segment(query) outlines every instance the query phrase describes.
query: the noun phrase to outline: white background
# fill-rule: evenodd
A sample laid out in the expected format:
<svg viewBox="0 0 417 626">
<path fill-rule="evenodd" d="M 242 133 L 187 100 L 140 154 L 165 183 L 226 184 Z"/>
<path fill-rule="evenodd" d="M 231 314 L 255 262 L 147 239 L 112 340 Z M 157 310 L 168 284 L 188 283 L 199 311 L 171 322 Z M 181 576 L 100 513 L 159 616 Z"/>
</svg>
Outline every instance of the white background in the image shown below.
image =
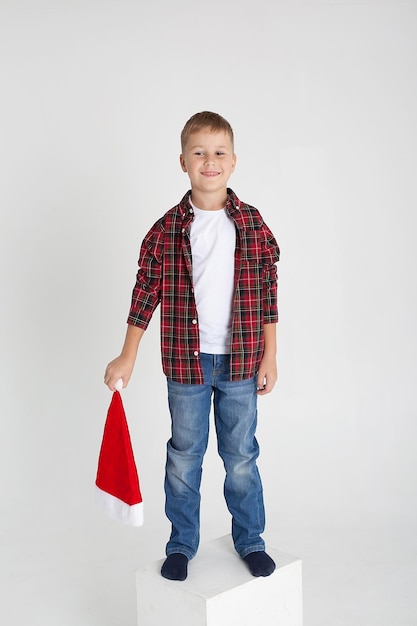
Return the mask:
<svg viewBox="0 0 417 626">
<path fill-rule="evenodd" d="M 204 108 L 221 113 L 234 126 L 238 164 L 230 184 L 240 198 L 258 207 L 280 243 L 279 383 L 272 395 L 260 399 L 259 435 L 269 534 L 277 548 L 299 554 L 305 562 L 306 624 L 383 624 L 378 595 L 367 604 L 362 584 L 357 590 L 368 613 L 366 620 L 356 597 L 347 598 L 343 622 L 326 609 L 326 596 L 336 578 L 309 570 L 309 554 L 320 562 L 320 548 L 338 572 L 350 562 L 352 578 L 372 537 L 411 538 L 400 548 L 415 575 L 417 405 L 415 393 L 417 336 L 416 327 L 417 5 L 415 1 L 330 0 L 326 1 L 213 0 L 209 3 L 90 0 L 0 2 L 0 114 L 1 428 L 0 445 L 2 558 L 8 602 L 1 605 L 9 626 L 20 625 L 31 612 L 30 624 L 132 625 L 134 621 L 134 569 L 149 560 L 162 558 L 169 529 L 163 510 L 163 469 L 169 422 L 164 379 L 160 367 L 158 311 L 143 340 L 132 383 L 123 394 L 144 496 L 146 522 L 142 529 L 123 528 L 96 510 L 92 497 L 99 447 L 110 394 L 102 382 L 105 365 L 121 350 L 140 242 L 154 221 L 181 198 L 189 183 L 179 166 L 179 134 L 187 118 Z M 230 522 L 222 497 L 222 469 L 212 441 L 207 455 L 203 480 L 202 541 L 228 533 Z M 417 607 L 395 582 L 402 571 L 397 562 L 397 577 L 383 583 L 389 625 L 417 624 Z M 406 605 L 408 620 L 394 617 Z M 381 541 L 381 559 L 389 548 Z M 382 561 L 380 571 L 394 566 Z M 361 536 L 362 555 L 355 550 Z"/>
</svg>

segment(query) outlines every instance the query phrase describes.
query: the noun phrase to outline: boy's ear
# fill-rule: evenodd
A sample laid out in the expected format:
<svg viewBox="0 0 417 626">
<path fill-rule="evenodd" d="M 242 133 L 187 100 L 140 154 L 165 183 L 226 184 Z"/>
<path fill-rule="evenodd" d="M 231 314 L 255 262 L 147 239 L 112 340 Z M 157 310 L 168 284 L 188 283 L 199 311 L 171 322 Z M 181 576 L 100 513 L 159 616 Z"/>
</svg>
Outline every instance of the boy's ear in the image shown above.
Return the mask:
<svg viewBox="0 0 417 626">
<path fill-rule="evenodd" d="M 181 167 L 184 172 L 187 172 L 187 170 L 184 157 L 183 154 L 180 154 L 180 163 Z"/>
<path fill-rule="evenodd" d="M 234 171 L 236 165 L 237 157 L 237 156 L 234 152 L 233 157 L 233 162 L 232 171 Z"/>
</svg>

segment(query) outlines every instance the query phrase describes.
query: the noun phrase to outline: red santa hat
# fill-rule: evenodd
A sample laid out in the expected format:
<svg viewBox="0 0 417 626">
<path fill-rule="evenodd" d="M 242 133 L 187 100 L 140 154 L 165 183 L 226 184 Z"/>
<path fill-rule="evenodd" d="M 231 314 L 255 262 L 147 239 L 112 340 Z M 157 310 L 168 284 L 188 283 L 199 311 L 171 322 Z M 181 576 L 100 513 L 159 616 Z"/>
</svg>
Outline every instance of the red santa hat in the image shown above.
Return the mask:
<svg viewBox="0 0 417 626">
<path fill-rule="evenodd" d="M 110 517 L 132 526 L 141 526 L 143 522 L 143 506 L 138 475 L 126 418 L 121 397 L 119 391 L 114 391 L 108 411 L 98 463 L 97 476 L 95 486 L 96 501 Z"/>
</svg>

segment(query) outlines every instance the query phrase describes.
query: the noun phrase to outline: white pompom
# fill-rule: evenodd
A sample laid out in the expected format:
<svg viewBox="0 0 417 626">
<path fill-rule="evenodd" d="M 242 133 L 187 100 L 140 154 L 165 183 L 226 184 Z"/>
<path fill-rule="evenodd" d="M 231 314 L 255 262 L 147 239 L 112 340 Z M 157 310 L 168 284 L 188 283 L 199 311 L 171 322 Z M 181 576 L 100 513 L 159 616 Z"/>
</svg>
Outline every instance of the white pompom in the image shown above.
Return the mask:
<svg viewBox="0 0 417 626">
<path fill-rule="evenodd" d="M 117 380 L 114 386 L 115 390 L 119 391 L 120 392 L 123 388 L 123 381 L 121 378 Z"/>
</svg>

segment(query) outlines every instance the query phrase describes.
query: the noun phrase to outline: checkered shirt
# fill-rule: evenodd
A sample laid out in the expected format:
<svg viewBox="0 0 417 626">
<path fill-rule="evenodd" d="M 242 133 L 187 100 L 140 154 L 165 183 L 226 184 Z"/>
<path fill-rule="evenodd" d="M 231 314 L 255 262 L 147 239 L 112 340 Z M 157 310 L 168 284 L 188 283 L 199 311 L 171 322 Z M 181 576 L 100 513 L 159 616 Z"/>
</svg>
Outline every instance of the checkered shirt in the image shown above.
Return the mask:
<svg viewBox="0 0 417 626">
<path fill-rule="evenodd" d="M 203 384 L 204 380 L 199 358 L 200 353 L 198 315 L 193 292 L 192 265 L 192 256 L 190 240 L 190 228 L 194 215 L 190 200 L 190 190 L 179 203 L 156 222 L 145 237 L 141 246 L 136 284 L 133 291 L 128 323 L 146 329 L 156 307 L 160 304 L 160 323 L 162 366 L 166 376 L 178 382 L 188 384 Z M 228 188 L 228 200 L 225 208 L 236 227 L 234 290 L 230 352 L 231 357 L 230 377 L 232 381 L 250 378 L 256 374 L 264 349 L 263 325 L 278 322 L 277 289 L 277 272 L 275 263 L 279 260 L 280 251 L 276 240 L 257 209 L 240 201 L 232 190 Z"/>
</svg>

